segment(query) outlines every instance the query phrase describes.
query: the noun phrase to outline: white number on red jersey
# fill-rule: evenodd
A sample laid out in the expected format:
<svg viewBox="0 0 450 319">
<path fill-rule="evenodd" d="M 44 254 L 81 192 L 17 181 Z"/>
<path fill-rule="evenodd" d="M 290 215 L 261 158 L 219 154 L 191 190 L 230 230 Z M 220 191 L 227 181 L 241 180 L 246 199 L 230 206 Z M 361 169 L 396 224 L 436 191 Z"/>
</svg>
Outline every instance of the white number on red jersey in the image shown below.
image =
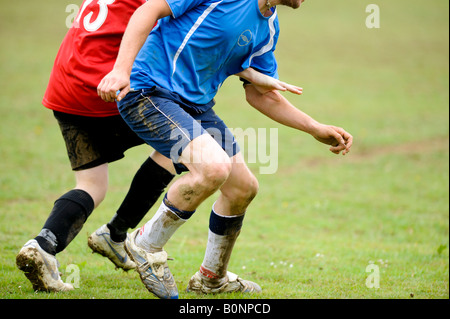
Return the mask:
<svg viewBox="0 0 450 319">
<path fill-rule="evenodd" d="M 86 30 L 92 32 L 98 30 L 102 26 L 106 19 L 108 14 L 108 5 L 111 5 L 116 0 L 97 0 L 97 4 L 99 7 L 99 12 L 97 17 L 94 21 L 90 21 L 94 13 L 92 11 L 85 16 L 83 20 L 83 25 Z M 83 13 L 86 9 L 94 0 L 86 0 L 83 5 L 81 9 L 75 22 L 78 26 Z"/>
</svg>

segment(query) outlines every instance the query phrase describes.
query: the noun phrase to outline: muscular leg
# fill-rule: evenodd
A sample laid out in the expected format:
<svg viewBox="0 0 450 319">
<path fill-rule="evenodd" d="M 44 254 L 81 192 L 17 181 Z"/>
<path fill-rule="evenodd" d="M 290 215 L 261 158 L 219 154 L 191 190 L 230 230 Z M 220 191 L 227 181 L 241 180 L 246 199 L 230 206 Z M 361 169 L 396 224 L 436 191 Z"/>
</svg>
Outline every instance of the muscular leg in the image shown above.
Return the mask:
<svg viewBox="0 0 450 319">
<path fill-rule="evenodd" d="M 166 243 L 175 232 L 195 211 L 198 206 L 208 197 L 221 187 L 229 175 L 231 168 L 230 159 L 213 138 L 209 134 L 204 134 L 191 141 L 180 157 L 180 161 L 190 170 L 175 182 L 170 188 L 163 202 L 154 217 L 142 228 L 141 232 L 136 238 L 136 243 L 141 247 L 149 251 L 160 251 Z"/>
<path fill-rule="evenodd" d="M 203 134 L 192 141 L 183 152 L 180 158 L 180 162 L 184 164 L 190 171 L 183 176 L 172 185 L 168 192 L 168 200 L 176 207 L 181 210 L 194 211 L 203 201 L 220 188 L 227 178 L 231 170 L 231 166 L 230 159 L 213 138 L 208 134 Z"/>
</svg>

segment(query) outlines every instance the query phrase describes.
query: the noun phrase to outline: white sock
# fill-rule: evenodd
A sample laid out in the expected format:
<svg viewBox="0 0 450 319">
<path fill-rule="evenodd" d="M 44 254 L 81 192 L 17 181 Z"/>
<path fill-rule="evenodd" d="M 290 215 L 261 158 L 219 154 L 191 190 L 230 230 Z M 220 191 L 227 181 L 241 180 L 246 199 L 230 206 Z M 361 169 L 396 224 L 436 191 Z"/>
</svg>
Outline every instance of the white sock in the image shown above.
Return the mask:
<svg viewBox="0 0 450 319">
<path fill-rule="evenodd" d="M 199 272 L 204 276 L 208 278 L 208 280 L 213 281 L 224 278 L 227 272 L 228 264 L 235 242 L 239 234 L 222 236 L 214 233 L 209 229 L 208 241 L 203 262 Z"/>
<path fill-rule="evenodd" d="M 181 218 L 167 206 L 163 202 L 151 220 L 146 223 L 141 229 L 135 240 L 136 244 L 140 247 L 150 252 L 155 252 L 162 251 L 164 246 L 180 226 L 184 224 L 186 220 Z"/>
<path fill-rule="evenodd" d="M 212 209 L 210 221 L 210 228 L 208 236 L 208 241 L 203 262 L 199 272 L 212 283 L 220 284 L 226 279 L 226 275 L 229 262 L 234 245 L 239 235 L 244 215 L 230 216 L 223 216 L 216 214 Z"/>
</svg>

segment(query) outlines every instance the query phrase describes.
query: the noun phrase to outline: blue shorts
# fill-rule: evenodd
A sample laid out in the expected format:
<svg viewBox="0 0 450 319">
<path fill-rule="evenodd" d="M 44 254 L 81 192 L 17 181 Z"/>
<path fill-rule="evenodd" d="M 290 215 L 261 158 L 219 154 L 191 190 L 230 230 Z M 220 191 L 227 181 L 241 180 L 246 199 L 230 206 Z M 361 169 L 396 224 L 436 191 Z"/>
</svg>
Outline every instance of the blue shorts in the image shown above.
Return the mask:
<svg viewBox="0 0 450 319">
<path fill-rule="evenodd" d="M 117 105 L 124 120 L 138 136 L 157 151 L 172 160 L 178 174 L 188 169 L 178 161 L 182 152 L 193 139 L 203 134 L 210 134 L 223 149 L 230 158 L 235 155 L 241 150 L 232 133 L 219 116 L 213 111 L 212 106 L 204 112 L 194 106 L 190 105 L 176 94 L 163 89 L 155 88 L 130 91 Z"/>
</svg>

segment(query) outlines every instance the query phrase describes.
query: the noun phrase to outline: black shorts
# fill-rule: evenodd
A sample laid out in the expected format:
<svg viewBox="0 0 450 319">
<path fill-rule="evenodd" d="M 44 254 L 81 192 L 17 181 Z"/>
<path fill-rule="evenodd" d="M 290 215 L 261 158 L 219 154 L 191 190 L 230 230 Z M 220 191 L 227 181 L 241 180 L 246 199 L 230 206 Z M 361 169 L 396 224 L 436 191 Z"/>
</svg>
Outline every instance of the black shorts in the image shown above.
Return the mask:
<svg viewBox="0 0 450 319">
<path fill-rule="evenodd" d="M 54 115 L 60 127 L 66 145 L 67 151 L 71 166 L 74 171 L 86 169 L 98 166 L 105 163 L 109 163 L 120 159 L 124 157 L 124 152 L 130 148 L 145 143 L 129 127 L 124 121 L 120 115 L 104 117 L 90 117 L 75 115 L 54 111 Z"/>
</svg>

